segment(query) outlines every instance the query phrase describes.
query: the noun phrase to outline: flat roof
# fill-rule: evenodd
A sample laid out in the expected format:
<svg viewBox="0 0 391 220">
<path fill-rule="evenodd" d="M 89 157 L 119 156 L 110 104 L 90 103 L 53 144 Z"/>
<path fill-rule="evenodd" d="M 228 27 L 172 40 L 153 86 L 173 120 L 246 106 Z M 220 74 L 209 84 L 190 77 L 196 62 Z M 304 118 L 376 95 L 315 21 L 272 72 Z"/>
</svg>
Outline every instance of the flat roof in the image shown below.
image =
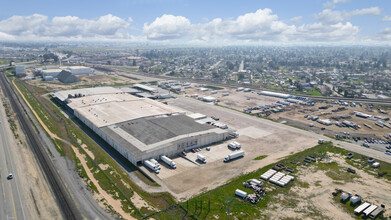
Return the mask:
<svg viewBox="0 0 391 220">
<path fill-rule="evenodd" d="M 225 131 L 210 125 L 202 125 L 195 122 L 194 120 L 183 114 L 179 114 L 163 117 L 153 117 L 137 119 L 124 122 L 119 124 L 111 125 L 100 128 L 101 130 L 113 140 L 126 149 L 132 156 L 137 157 L 148 151 L 159 149 L 159 147 L 164 147 L 168 143 L 182 138 L 194 136 L 201 134 L 212 133 L 224 133 Z"/>
<path fill-rule="evenodd" d="M 71 69 L 90 69 L 90 67 L 82 66 L 66 66 L 66 68 Z"/>
<path fill-rule="evenodd" d="M 93 88 L 87 88 L 68 90 L 58 91 L 54 93 L 55 96 L 62 101 L 64 101 L 68 98 L 68 94 L 74 95 L 75 94 L 82 94 L 86 96 L 102 94 L 110 94 L 123 93 L 121 90 L 113 87 L 95 87 Z"/>
<path fill-rule="evenodd" d="M 135 88 L 139 88 L 143 90 L 145 90 L 151 92 L 157 92 L 157 89 L 155 88 L 153 88 L 149 86 L 141 84 L 136 84 L 132 86 Z"/>
<path fill-rule="evenodd" d="M 131 94 L 141 93 L 142 92 L 138 90 L 133 88 L 127 87 L 119 87 L 121 88 L 117 88 L 124 92 Z"/>
<path fill-rule="evenodd" d="M 210 125 L 197 123 L 191 118 L 185 115 L 179 114 L 178 115 L 166 116 L 168 115 L 157 116 L 137 119 L 126 122 L 121 123 L 116 125 L 143 143 L 147 145 L 153 144 L 158 142 L 178 136 L 202 131 L 212 129 L 216 127 Z"/>
<path fill-rule="evenodd" d="M 123 94 L 117 94 L 95 95 L 71 99 L 71 103 L 67 105 L 81 115 L 97 127 L 101 127 L 122 122 L 144 117 L 147 117 L 157 115 L 163 115 L 175 113 L 182 113 L 184 111 L 175 107 L 145 98 L 139 98 L 124 92 Z"/>
<path fill-rule="evenodd" d="M 44 69 L 40 71 L 44 73 L 49 73 L 58 72 L 58 73 L 62 71 L 64 69 Z"/>
</svg>

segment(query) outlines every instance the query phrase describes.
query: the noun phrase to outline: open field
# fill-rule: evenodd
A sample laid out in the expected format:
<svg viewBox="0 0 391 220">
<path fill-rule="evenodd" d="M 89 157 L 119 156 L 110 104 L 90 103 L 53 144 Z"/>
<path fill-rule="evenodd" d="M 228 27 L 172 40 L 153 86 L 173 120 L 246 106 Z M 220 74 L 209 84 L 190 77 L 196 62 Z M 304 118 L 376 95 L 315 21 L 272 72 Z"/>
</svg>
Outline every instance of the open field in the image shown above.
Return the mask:
<svg viewBox="0 0 391 220">
<path fill-rule="evenodd" d="M 83 75 L 77 76 L 82 80 L 79 82 L 69 84 L 65 84 L 58 81 L 44 81 L 36 80 L 28 81 L 27 83 L 41 88 L 51 92 L 55 90 L 64 90 L 71 89 L 84 88 L 98 86 L 121 86 L 132 85 L 137 82 L 137 80 L 118 75 L 113 74 L 109 75 L 104 74 L 100 75 L 91 75 Z"/>
<path fill-rule="evenodd" d="M 263 167 L 259 167 L 256 171 L 234 178 L 229 182 L 217 188 L 197 196 L 181 204 L 183 209 L 187 210 L 186 216 L 190 219 L 194 218 L 207 219 L 225 219 L 229 209 L 230 216 L 242 219 L 272 219 L 291 218 L 304 219 L 308 218 L 315 219 L 342 219 L 357 218 L 348 204 L 340 203 L 338 198 L 334 198 L 331 193 L 337 188 L 362 196 L 363 200 L 377 204 L 385 204 L 387 208 L 391 199 L 391 188 L 390 173 L 382 177 L 377 176 L 377 172 L 391 172 L 390 164 L 382 162 L 378 170 L 370 167 L 366 161 L 367 157 L 356 154 L 352 160 L 344 159 L 348 152 L 340 148 L 335 147 L 330 143 L 325 143 L 290 156 L 284 159 Z M 243 182 L 253 178 L 258 179 L 261 174 L 277 164 L 282 164 L 295 170 L 292 175 L 296 178 L 285 187 L 278 187 L 268 182 L 262 181 L 266 194 L 258 204 L 254 205 L 235 196 L 234 192 L 236 188 L 252 194 L 252 189 L 243 188 Z M 303 159 L 308 156 L 317 157 L 317 161 L 305 166 Z M 356 169 L 356 174 L 346 172 L 347 167 Z M 159 219 L 165 214 L 161 214 L 153 217 Z M 184 216 L 171 216 L 172 220 Z M 383 216 L 391 214 L 388 209 Z M 361 165 L 366 168 L 357 169 Z M 199 204 L 203 202 L 203 209 Z"/>
</svg>

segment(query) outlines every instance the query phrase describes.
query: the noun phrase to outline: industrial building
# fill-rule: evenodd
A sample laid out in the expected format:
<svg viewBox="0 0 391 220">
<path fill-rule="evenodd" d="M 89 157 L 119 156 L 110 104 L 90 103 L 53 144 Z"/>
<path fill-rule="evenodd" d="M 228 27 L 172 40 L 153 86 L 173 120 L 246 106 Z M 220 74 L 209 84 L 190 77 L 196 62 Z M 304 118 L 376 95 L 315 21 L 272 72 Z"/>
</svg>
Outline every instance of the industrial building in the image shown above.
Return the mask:
<svg viewBox="0 0 391 220">
<path fill-rule="evenodd" d="M 20 77 L 18 76 L 25 76 L 26 74 L 26 70 L 24 65 L 17 65 L 15 66 L 15 70 L 16 76 Z"/>
<path fill-rule="evenodd" d="M 44 79 L 45 76 L 52 76 L 53 78 L 57 78 L 60 73 L 65 70 L 71 73 L 73 74 L 71 75 L 85 75 L 92 74 L 94 70 L 88 67 L 80 66 L 67 66 L 69 67 L 63 66 L 65 67 L 45 67 L 41 70 L 40 71 L 41 75 Z"/>
<path fill-rule="evenodd" d="M 89 68 L 90 67 L 78 66 L 70 66 L 65 69 L 69 71 L 74 75 L 86 75 L 91 74 L 93 73 L 93 69 Z"/>
<path fill-rule="evenodd" d="M 64 70 L 60 72 L 57 76 L 58 80 L 63 83 L 71 83 L 78 82 L 82 81 L 70 72 Z"/>
<path fill-rule="evenodd" d="M 137 97 L 127 93 L 120 89 L 112 87 L 95 87 L 97 88 L 80 89 L 54 92 L 53 97 L 65 105 L 79 119 L 132 163 L 135 164 L 147 159 L 153 158 L 157 159 L 163 155 L 173 156 L 185 150 L 193 148 L 207 145 L 227 139 L 232 135 L 228 130 L 219 128 L 215 126 L 197 121 L 198 117 L 194 118 L 194 114 L 150 99 Z"/>
</svg>

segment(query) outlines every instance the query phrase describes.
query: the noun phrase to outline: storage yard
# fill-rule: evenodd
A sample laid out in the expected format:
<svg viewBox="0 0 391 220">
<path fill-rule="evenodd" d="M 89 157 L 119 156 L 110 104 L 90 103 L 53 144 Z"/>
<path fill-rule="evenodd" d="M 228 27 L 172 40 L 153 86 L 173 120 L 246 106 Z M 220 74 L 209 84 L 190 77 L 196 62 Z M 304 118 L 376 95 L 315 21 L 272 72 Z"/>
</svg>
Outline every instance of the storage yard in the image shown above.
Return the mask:
<svg viewBox="0 0 391 220">
<path fill-rule="evenodd" d="M 379 160 L 380 168 L 373 168 L 368 161 L 368 157 L 355 153 L 351 159 L 346 158 L 349 152 L 334 146 L 330 143 L 325 143 L 279 160 L 272 164 L 259 168 L 255 171 L 234 178 L 229 182 L 210 191 L 206 191 L 182 204 L 183 207 L 189 211 L 188 215 L 206 219 L 227 219 L 228 207 L 231 216 L 239 216 L 243 219 L 280 219 L 287 216 L 297 219 L 346 219 L 359 218 L 372 215 L 378 215 L 386 218 L 391 214 L 389 206 L 391 199 L 391 174 L 382 175 L 386 172 L 391 172 L 391 164 Z M 377 208 L 368 209 L 365 214 L 364 208 L 359 214 L 354 212 L 365 201 Z M 205 208 L 195 208 L 196 203 L 203 203 Z M 287 179 L 284 184 L 278 184 L 283 178 Z M 379 209 L 378 214 L 375 209 L 384 205 L 384 209 Z M 340 201 L 346 195 L 347 201 Z M 355 171 L 355 173 L 350 172 L 348 168 Z M 210 208 L 206 204 L 210 201 Z"/>
</svg>

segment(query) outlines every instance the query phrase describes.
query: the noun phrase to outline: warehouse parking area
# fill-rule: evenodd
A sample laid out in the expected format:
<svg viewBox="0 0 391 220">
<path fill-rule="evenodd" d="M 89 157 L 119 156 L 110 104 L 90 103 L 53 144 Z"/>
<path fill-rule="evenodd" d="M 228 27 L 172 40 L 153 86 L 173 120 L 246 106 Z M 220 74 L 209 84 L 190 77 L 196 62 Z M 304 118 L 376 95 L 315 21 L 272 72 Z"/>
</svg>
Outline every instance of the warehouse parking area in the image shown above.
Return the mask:
<svg viewBox="0 0 391 220">
<path fill-rule="evenodd" d="M 188 97 L 178 96 L 177 98 L 169 101 L 168 104 L 185 110 L 191 112 L 198 112 L 207 116 L 214 116 L 218 117 L 220 122 L 228 125 L 229 129 L 234 129 L 239 134 L 238 138 L 233 139 L 208 146 L 211 148 L 208 152 L 205 145 L 198 153 L 188 152 L 186 156 L 181 156 L 171 157 L 178 167 L 175 169 L 170 168 L 160 161 L 161 167 L 160 174 L 156 174 L 149 172 L 152 178 L 157 178 L 162 183 L 168 187 L 173 195 L 179 199 L 186 199 L 205 191 L 213 189 L 242 174 L 256 170 L 291 154 L 312 147 L 317 143 L 318 139 L 311 136 L 303 135 L 293 131 L 287 126 L 264 120 L 260 120 L 254 117 L 235 111 L 210 104 Z M 245 153 L 244 157 L 225 163 L 222 160 L 233 151 L 228 148 L 228 144 L 233 141 L 237 141 L 242 145 L 242 149 Z M 206 157 L 207 163 L 200 163 L 197 159 L 197 154 L 201 154 Z M 261 156 L 267 156 L 261 160 L 254 159 Z"/>
</svg>

